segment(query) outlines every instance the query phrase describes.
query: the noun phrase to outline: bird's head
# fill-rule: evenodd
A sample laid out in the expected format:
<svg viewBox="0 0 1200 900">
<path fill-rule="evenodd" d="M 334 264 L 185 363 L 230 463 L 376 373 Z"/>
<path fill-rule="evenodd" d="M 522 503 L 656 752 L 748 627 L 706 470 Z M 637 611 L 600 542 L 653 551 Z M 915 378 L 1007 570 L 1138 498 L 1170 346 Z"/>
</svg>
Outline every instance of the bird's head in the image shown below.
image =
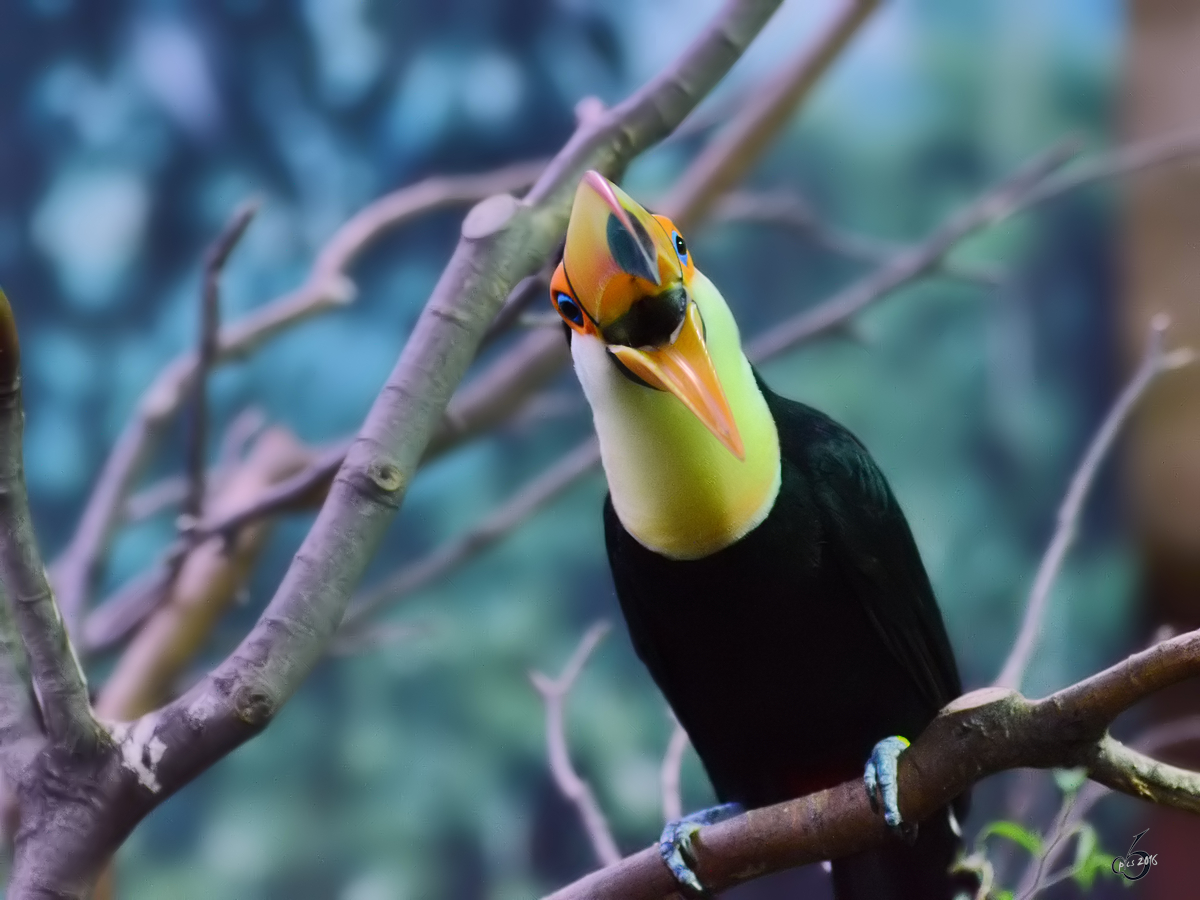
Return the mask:
<svg viewBox="0 0 1200 900">
<path fill-rule="evenodd" d="M 570 329 L 572 339 L 595 340 L 603 344 L 611 361 L 625 376 L 649 389 L 668 392 L 682 402 L 730 452 L 740 459 L 746 458 L 743 442 L 706 345 L 705 326 L 689 287 L 696 272 L 688 247 L 675 225 L 667 217 L 651 214 L 619 188 L 595 171 L 588 171 L 579 184 L 567 231 L 563 260 L 554 273 L 550 289 L 553 304 Z"/>
</svg>

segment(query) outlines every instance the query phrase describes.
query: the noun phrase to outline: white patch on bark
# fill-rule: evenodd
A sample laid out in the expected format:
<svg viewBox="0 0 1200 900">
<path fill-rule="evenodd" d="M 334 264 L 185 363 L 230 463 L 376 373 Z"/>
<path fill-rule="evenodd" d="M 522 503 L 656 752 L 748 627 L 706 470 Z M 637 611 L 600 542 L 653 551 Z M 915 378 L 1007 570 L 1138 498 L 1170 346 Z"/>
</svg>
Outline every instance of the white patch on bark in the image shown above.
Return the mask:
<svg viewBox="0 0 1200 900">
<path fill-rule="evenodd" d="M 157 723 L 156 718 L 146 716 L 132 723 L 112 723 L 107 726 L 121 753 L 123 766 L 135 774 L 142 785 L 152 792 L 158 792 L 161 788 L 156 772 L 156 768 L 166 752 L 167 745 L 153 733 Z"/>
<path fill-rule="evenodd" d="M 187 708 L 186 715 L 193 724 L 200 725 L 204 724 L 214 715 L 218 707 L 218 701 L 215 695 L 208 690 L 204 690 Z"/>
</svg>

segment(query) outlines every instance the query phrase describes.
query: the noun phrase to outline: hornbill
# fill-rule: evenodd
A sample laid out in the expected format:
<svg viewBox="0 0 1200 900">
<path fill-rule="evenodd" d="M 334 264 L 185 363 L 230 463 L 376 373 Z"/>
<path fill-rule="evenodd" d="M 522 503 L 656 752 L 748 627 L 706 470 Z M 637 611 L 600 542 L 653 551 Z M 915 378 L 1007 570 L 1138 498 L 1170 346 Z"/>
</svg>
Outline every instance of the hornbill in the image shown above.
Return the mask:
<svg viewBox="0 0 1200 900">
<path fill-rule="evenodd" d="M 878 466 L 853 434 L 821 412 L 772 392 L 744 356 L 734 318 L 717 288 L 698 270 L 681 232 L 665 216 L 653 215 L 594 170 L 583 177 L 575 194 L 562 261 L 550 282 L 551 301 L 564 321 L 577 374 L 592 410 L 609 489 L 604 508 L 606 544 L 617 593 L 634 647 L 692 740 L 722 804 L 667 825 L 659 849 L 683 888 L 704 893 L 689 863 L 691 838 L 700 826 L 742 809 L 769 805 L 862 776 L 872 803 L 905 838 L 831 864 L 837 900 L 949 900 L 957 887 L 949 871 L 959 847 L 957 822 L 949 808 L 922 823 L 918 832 L 900 819 L 896 785 L 897 756 L 947 702 L 962 693 L 955 660 L 935 598 L 907 521 Z"/>
</svg>

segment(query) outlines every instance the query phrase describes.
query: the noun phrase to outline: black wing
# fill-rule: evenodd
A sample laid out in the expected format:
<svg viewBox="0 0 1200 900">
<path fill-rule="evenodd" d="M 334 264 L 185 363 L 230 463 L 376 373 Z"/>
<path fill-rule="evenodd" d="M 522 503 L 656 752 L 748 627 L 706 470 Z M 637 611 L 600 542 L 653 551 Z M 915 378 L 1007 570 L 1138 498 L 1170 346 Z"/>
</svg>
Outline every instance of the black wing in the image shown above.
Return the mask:
<svg viewBox="0 0 1200 900">
<path fill-rule="evenodd" d="M 862 444 L 846 429 L 819 411 L 775 395 L 763 386 L 778 425 L 784 456 L 805 470 L 824 529 L 831 538 L 824 549 L 841 570 L 885 647 L 911 676 L 923 696 L 935 711 L 960 694 L 961 685 L 953 653 L 934 594 L 906 519 L 883 474 Z"/>
</svg>

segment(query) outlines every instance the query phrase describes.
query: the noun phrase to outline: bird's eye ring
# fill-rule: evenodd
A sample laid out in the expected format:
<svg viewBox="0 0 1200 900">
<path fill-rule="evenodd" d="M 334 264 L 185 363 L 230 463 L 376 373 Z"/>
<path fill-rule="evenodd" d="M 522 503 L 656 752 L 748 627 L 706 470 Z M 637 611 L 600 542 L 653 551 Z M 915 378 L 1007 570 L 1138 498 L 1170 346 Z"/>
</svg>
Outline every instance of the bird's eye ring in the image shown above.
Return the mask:
<svg viewBox="0 0 1200 900">
<path fill-rule="evenodd" d="M 556 307 L 562 317 L 570 323 L 578 327 L 582 327 L 584 323 L 583 313 L 581 309 L 574 299 L 564 292 L 558 292 L 554 298 Z"/>
<path fill-rule="evenodd" d="M 686 264 L 688 256 L 688 248 L 682 236 L 677 232 L 673 232 L 672 237 L 676 251 L 681 263 Z"/>
</svg>

